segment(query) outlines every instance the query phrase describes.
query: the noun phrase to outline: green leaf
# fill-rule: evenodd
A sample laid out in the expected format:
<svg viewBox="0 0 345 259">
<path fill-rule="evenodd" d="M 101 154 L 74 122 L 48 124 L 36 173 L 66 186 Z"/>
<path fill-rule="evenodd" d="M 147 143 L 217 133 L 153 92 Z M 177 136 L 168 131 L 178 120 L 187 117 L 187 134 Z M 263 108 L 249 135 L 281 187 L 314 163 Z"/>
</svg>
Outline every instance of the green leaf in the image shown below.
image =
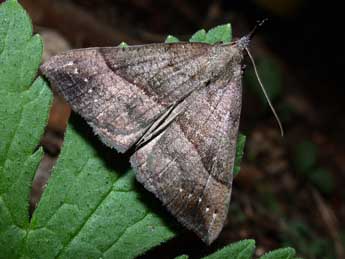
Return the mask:
<svg viewBox="0 0 345 259">
<path fill-rule="evenodd" d="M 206 257 L 203 258 L 206 259 L 230 259 L 228 258 L 235 259 L 251 259 L 255 248 L 255 241 L 253 240 L 243 240 L 238 242 L 237 242 L 225 247 L 214 253 Z"/>
<path fill-rule="evenodd" d="M 122 175 L 110 169 L 98 155 L 97 151 L 82 137 L 70 128 L 67 133 L 63 149 L 46 189 L 30 223 L 28 211 L 28 200 L 34 173 L 42 156 L 42 149 L 35 150 L 46 123 L 52 94 L 42 79 L 38 78 L 30 88 L 30 79 L 21 80 L 29 74 L 35 75 L 41 58 L 42 44 L 38 36 L 32 37 L 27 28 L 31 26 L 27 15 L 16 1 L 10 0 L 0 6 L 1 38 L 1 70 L 0 134 L 1 139 L 0 160 L 0 245 L 1 257 L 12 258 L 75 258 L 115 258 L 133 258 L 164 241 L 173 237 L 174 233 L 165 221 L 152 211 L 152 200 L 144 201 L 143 190 L 138 190 L 132 171 Z M 21 39 L 21 45 L 13 44 L 12 33 L 17 37 L 26 33 L 28 37 Z M 17 71 L 9 69 L 15 64 Z M 150 204 L 149 208 L 144 204 Z"/>
<path fill-rule="evenodd" d="M 25 239 L 29 222 L 28 203 L 32 180 L 43 153 L 41 148 L 37 149 L 40 138 L 44 131 L 52 98 L 51 93 L 44 81 L 40 78 L 33 81 L 40 63 L 42 52 L 42 42 L 38 35 L 32 37 L 32 29 L 29 17 L 15 0 L 10 0 L 0 5 L 0 126 L 0 246 L 1 256 L 9 258 L 16 258 L 23 253 Z"/>
<path fill-rule="evenodd" d="M 14 93 L 26 90 L 29 88 L 36 75 L 38 66 L 41 61 L 42 43 L 40 37 L 36 35 L 32 37 L 32 26 L 29 17 L 16 1 L 10 0 L 2 4 L 1 3 L 0 18 L 0 53 L 1 57 L 0 62 L 0 85 L 2 89 L 6 88 L 8 92 L 14 92 Z"/>
<path fill-rule="evenodd" d="M 255 240 L 243 240 L 229 245 L 210 255 L 202 258 L 204 259 L 251 259 L 253 255 L 255 247 Z M 287 248 L 283 248 L 272 251 L 267 253 L 260 257 L 260 259 L 295 259 L 295 249 L 288 247 Z M 182 255 L 174 259 L 188 259 L 188 255 Z"/>
<path fill-rule="evenodd" d="M 244 154 L 245 143 L 246 141 L 246 136 L 240 133 L 239 132 L 238 141 L 237 139 L 236 154 L 234 166 L 233 173 L 235 177 L 240 171 L 240 164 Z"/>
<path fill-rule="evenodd" d="M 121 42 L 118 46 L 118 47 L 123 48 L 127 48 L 129 45 L 125 42 Z"/>
<path fill-rule="evenodd" d="M 205 29 L 202 29 L 193 34 L 189 40 L 191 42 L 199 42 L 211 44 L 219 43 L 224 42 L 222 43 L 227 43 L 231 42 L 232 38 L 232 30 L 231 25 L 229 22 L 228 24 L 220 25 L 215 27 L 211 29 L 206 33 Z M 181 41 L 177 38 L 171 35 L 170 35 L 166 38 L 165 43 L 173 43 Z"/>
<path fill-rule="evenodd" d="M 138 190 L 133 172 L 122 174 L 116 172 L 107 166 L 105 161 L 98 156 L 98 151 L 71 127 L 67 132 L 62 152 L 47 187 L 33 216 L 27 239 L 28 251 L 28 256 L 34 258 L 115 258 L 133 258 L 143 253 L 152 247 L 173 237 L 174 233 L 161 218 L 146 205 L 152 203 L 152 198 L 145 200 L 143 196 L 145 192 Z"/>
<path fill-rule="evenodd" d="M 230 43 L 232 39 L 232 31 L 231 24 L 229 23 L 226 24 L 217 26 L 213 28 L 207 32 L 206 38 L 204 42 L 211 44 L 213 44 L 221 42 L 226 43 Z"/>
<path fill-rule="evenodd" d="M 175 43 L 180 41 L 177 37 L 170 35 L 168 35 L 165 41 L 165 43 Z"/>
<path fill-rule="evenodd" d="M 189 40 L 191 42 L 206 42 L 206 36 L 207 34 L 205 30 L 203 29 L 200 30 L 193 34 Z"/>
<path fill-rule="evenodd" d="M 291 259 L 295 258 L 295 254 L 296 254 L 295 250 L 292 248 L 281 248 L 267 253 L 260 257 L 260 259 Z"/>
<path fill-rule="evenodd" d="M 296 146 L 294 151 L 293 162 L 295 166 L 298 171 L 305 174 L 312 168 L 316 161 L 317 153 L 317 148 L 315 144 L 307 140 L 306 140 L 301 143 L 300 143 Z"/>
</svg>

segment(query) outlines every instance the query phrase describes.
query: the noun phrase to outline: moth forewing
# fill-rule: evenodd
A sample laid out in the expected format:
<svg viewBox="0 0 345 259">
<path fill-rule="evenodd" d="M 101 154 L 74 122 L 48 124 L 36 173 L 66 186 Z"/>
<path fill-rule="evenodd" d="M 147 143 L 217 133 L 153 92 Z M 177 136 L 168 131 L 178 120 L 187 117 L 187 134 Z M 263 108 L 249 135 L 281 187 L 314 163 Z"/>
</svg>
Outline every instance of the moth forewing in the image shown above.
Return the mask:
<svg viewBox="0 0 345 259">
<path fill-rule="evenodd" d="M 137 145 L 131 161 L 138 180 L 150 191 L 154 193 L 177 219 L 181 223 L 193 231 L 204 241 L 209 244 L 215 240 L 222 229 L 227 216 L 232 184 L 232 170 L 234 162 L 241 106 L 241 65 L 243 53 L 243 45 L 238 43 L 210 45 L 199 43 L 175 43 L 171 44 L 153 44 L 123 48 L 112 47 L 75 50 L 55 56 L 41 66 L 41 71 L 77 113 L 84 117 L 105 144 L 124 152 L 134 145 Z"/>
</svg>

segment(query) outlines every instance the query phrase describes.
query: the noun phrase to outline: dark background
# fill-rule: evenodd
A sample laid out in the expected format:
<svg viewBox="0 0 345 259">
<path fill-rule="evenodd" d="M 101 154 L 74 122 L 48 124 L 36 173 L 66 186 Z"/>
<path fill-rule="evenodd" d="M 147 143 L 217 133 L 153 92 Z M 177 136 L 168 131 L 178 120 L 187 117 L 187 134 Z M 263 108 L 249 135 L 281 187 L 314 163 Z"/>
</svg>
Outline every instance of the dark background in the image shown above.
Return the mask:
<svg viewBox="0 0 345 259">
<path fill-rule="evenodd" d="M 344 114 L 345 80 L 344 71 L 345 37 L 342 25 L 343 9 L 337 1 L 322 2 L 302 0 L 203 1 L 183 0 L 158 1 L 150 0 L 98 0 L 85 1 L 79 0 L 24 0 L 19 2 L 26 8 L 33 20 L 35 31 L 41 34 L 45 42 L 44 59 L 65 49 L 95 46 L 115 46 L 124 41 L 130 44 L 162 42 L 169 33 L 185 41 L 196 31 L 202 28 L 209 29 L 220 24 L 231 22 L 234 37 L 240 37 L 249 32 L 259 19 L 269 18 L 268 22 L 258 31 L 250 46 L 267 89 L 282 121 L 286 132 L 284 137 L 280 136 L 279 129 L 259 90 L 259 86 L 253 76 L 252 66 L 247 59 L 248 66 L 244 80 L 244 90 L 241 132 L 248 137 L 240 174 L 235 178 L 228 222 L 218 240 L 208 248 L 191 233 L 187 233 L 149 252 L 142 258 L 170 258 L 185 253 L 195 259 L 231 242 L 246 238 L 255 238 L 257 243 L 257 255 L 273 249 L 288 245 L 294 247 L 300 256 L 306 258 L 345 258 L 344 246 L 345 242 L 345 208 L 343 187 L 345 183 Z M 45 182 L 60 150 L 65 126 L 70 111 L 60 98 L 56 98 L 46 133 L 42 143 L 47 153 L 39 169 L 32 195 L 32 204 L 36 203 L 40 195 L 40 188 Z"/>
</svg>

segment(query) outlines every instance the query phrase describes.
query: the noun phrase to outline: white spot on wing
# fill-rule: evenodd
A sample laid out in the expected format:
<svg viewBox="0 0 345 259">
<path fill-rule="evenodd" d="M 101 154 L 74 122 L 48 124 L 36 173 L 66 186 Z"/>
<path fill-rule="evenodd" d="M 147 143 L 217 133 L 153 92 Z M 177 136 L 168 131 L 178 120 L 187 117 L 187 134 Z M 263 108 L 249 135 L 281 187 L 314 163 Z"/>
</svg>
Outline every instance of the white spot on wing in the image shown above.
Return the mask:
<svg viewBox="0 0 345 259">
<path fill-rule="evenodd" d="M 214 223 L 217 216 L 217 213 L 214 212 L 212 215 L 212 219 L 209 226 L 208 231 L 209 232 L 210 232 Z"/>
<path fill-rule="evenodd" d="M 67 63 L 62 66 L 62 68 L 69 66 L 73 66 L 75 64 L 73 63 L 75 62 L 71 61 Z"/>
</svg>

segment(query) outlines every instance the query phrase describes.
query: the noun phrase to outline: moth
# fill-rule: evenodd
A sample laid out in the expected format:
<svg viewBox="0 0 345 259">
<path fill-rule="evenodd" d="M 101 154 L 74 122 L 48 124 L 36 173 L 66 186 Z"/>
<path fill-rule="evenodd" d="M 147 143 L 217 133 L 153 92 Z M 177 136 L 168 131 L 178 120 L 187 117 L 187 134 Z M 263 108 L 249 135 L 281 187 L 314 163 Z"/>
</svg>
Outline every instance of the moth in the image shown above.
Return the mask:
<svg viewBox="0 0 345 259">
<path fill-rule="evenodd" d="M 41 72 L 46 76 L 58 93 L 62 95 L 72 108 L 84 118 L 104 143 L 120 152 L 125 152 L 134 147 L 130 162 L 136 173 L 136 178 L 148 191 L 152 192 L 183 225 L 197 234 L 205 243 L 210 244 L 217 238 L 223 227 L 227 216 L 232 187 L 233 171 L 241 107 L 242 91 L 242 66 L 243 54 L 249 43 L 249 35 L 231 43 L 211 45 L 203 43 L 169 43 L 153 44 L 125 47 L 101 47 L 72 50 L 53 57 L 41 66 Z"/>
</svg>

